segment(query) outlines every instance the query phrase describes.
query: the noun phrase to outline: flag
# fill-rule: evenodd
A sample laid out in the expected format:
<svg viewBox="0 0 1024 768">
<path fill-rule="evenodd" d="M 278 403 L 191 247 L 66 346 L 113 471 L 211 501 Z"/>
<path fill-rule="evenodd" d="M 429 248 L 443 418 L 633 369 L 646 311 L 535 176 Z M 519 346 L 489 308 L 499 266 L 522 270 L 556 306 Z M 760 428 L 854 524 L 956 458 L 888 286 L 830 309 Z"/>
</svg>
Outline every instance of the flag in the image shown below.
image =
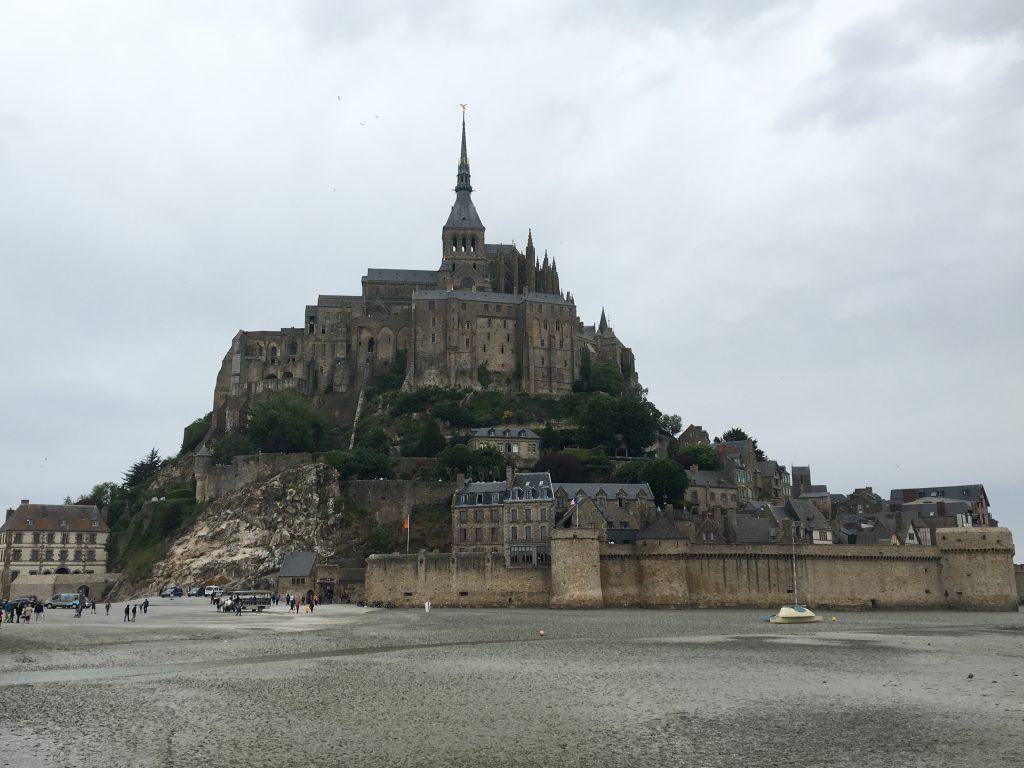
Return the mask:
<svg viewBox="0 0 1024 768">
<path fill-rule="evenodd" d="M 408 532 L 410 529 L 410 516 L 408 512 L 404 516 L 403 522 L 403 526 L 402 530 Z"/>
</svg>

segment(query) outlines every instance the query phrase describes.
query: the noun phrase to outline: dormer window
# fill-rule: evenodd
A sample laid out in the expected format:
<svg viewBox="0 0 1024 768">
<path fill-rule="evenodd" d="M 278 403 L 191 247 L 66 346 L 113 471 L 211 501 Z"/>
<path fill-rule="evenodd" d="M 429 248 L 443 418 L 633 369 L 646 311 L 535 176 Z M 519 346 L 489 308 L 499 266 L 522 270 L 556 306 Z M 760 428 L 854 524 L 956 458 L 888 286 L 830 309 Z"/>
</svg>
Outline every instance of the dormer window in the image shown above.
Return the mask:
<svg viewBox="0 0 1024 768">
<path fill-rule="evenodd" d="M 92 527 L 97 528 L 99 527 L 99 520 L 97 519 L 93 519 L 92 522 Z"/>
<path fill-rule="evenodd" d="M 26 527 L 30 528 L 33 527 L 33 522 L 32 518 L 26 518 L 25 523 Z"/>
</svg>

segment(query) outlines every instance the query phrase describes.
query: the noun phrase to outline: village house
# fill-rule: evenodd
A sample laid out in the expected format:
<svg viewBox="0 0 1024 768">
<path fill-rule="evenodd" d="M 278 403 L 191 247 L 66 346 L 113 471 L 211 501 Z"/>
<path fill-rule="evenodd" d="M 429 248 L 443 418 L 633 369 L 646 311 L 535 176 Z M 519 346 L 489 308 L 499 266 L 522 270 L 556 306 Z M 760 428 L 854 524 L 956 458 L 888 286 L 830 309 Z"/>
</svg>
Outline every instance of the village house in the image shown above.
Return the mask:
<svg viewBox="0 0 1024 768">
<path fill-rule="evenodd" d="M 539 459 L 541 438 L 531 430 L 523 427 L 504 425 L 472 429 L 468 443 L 469 447 L 474 450 L 488 447 L 495 448 L 508 459 L 512 459 L 517 466 L 531 466 Z"/>
<path fill-rule="evenodd" d="M 106 546 L 109 530 L 105 518 L 96 505 L 65 505 L 33 504 L 23 499 L 17 509 L 8 509 L 4 523 L 0 528 L 0 555 L 3 567 L 2 584 L 7 586 L 21 573 L 28 575 L 73 574 L 105 574 L 107 565 Z"/>
</svg>

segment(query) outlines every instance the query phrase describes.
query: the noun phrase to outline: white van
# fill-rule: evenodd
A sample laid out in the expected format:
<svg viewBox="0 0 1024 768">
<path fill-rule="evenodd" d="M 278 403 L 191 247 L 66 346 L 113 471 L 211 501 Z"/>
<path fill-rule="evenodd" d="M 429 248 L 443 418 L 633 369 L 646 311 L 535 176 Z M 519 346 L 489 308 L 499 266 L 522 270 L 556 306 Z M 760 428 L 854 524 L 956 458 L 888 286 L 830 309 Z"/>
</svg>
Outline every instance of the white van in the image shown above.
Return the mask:
<svg viewBox="0 0 1024 768">
<path fill-rule="evenodd" d="M 220 596 L 224 594 L 224 588 L 218 585 L 209 585 L 205 587 L 204 594 L 207 597 L 211 597 Z"/>
<path fill-rule="evenodd" d="M 49 609 L 58 608 L 77 608 L 79 603 L 79 593 L 60 593 L 52 596 L 49 600 L 44 603 L 45 607 Z M 89 604 L 86 601 L 86 606 Z"/>
</svg>

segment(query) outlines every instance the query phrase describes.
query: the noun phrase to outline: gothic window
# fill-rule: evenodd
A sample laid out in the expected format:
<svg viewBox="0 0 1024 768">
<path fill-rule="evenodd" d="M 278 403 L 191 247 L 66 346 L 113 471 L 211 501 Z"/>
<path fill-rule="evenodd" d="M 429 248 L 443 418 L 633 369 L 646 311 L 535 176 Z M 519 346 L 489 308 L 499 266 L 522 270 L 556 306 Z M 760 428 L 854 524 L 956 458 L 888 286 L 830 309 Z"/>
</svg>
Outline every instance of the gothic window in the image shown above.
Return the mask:
<svg viewBox="0 0 1024 768">
<path fill-rule="evenodd" d="M 298 351 L 298 346 L 296 341 L 290 341 L 287 347 L 289 356 L 293 356 L 297 355 Z"/>
<path fill-rule="evenodd" d="M 511 540 L 514 541 L 518 540 L 518 530 L 517 526 L 511 526 Z"/>
<path fill-rule="evenodd" d="M 431 335 L 431 343 L 436 343 L 436 336 L 433 332 Z"/>
<path fill-rule="evenodd" d="M 465 341 L 465 345 L 467 349 L 469 348 L 470 344 L 470 340 L 467 338 Z"/>
</svg>

